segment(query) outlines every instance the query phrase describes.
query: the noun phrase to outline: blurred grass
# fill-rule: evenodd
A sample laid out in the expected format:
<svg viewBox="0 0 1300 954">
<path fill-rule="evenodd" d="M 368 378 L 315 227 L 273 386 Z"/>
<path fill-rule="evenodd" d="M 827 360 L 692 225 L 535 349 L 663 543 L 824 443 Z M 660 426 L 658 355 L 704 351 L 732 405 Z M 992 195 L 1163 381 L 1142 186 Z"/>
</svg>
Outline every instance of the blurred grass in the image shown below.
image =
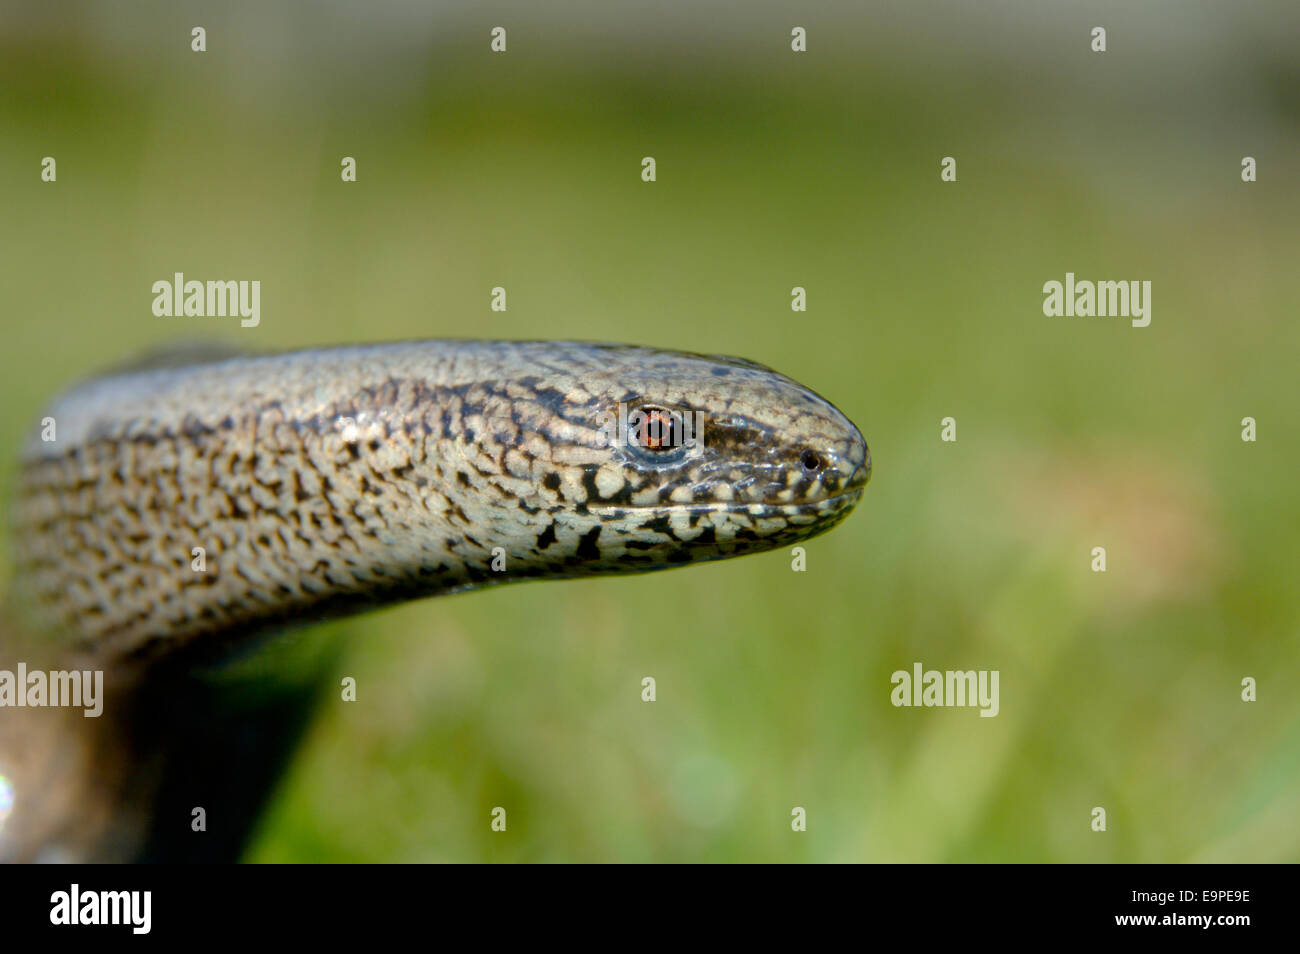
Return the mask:
<svg viewBox="0 0 1300 954">
<path fill-rule="evenodd" d="M 3 47 L 0 162 L 6 209 L 0 234 L 6 339 L 0 446 L 15 448 L 51 394 L 78 376 L 165 340 L 217 335 L 257 349 L 432 336 L 599 338 L 737 354 L 774 365 L 833 399 L 868 435 L 876 470 L 858 514 L 808 548 L 808 573 L 792 573 L 785 552 L 636 579 L 525 585 L 401 606 L 326 628 L 348 641 L 342 673 L 358 678 L 358 703 L 328 702 L 262 826 L 251 860 L 720 861 L 1300 861 L 1300 675 L 1295 416 L 1297 137 L 1287 118 L 1215 116 L 1235 133 L 1217 141 L 1203 124 L 1162 121 L 1158 102 L 1020 78 L 1015 72 L 805 61 L 777 50 L 761 63 L 627 60 L 524 46 L 494 61 L 477 35 L 444 38 L 427 77 L 400 96 L 220 53 L 111 64 L 75 42 Z M 153 318 L 149 285 L 172 273 L 262 280 L 261 327 Z M 1001 670 L 1001 715 L 891 707 L 889 674 L 919 661 L 932 668 Z M 1040 287 L 1064 275 L 1153 281 L 1153 324 L 1043 318 Z M 1256 185 L 1239 182 L 1239 159 L 1269 143 Z M 358 157 L 359 183 L 338 182 L 341 156 Z M 809 314 L 788 311 L 794 284 L 808 287 Z M 938 182 L 942 156 L 958 157 L 958 183 Z M 507 286 L 509 311 L 488 311 L 489 288 Z M 38 181 L 43 155 L 58 158 L 58 184 Z M 939 420 L 957 417 L 959 442 L 939 443 Z M 1108 547 L 1109 573 L 1089 572 L 1094 545 Z M 657 157 L 659 182 L 639 181 L 641 156 Z M 506 835 L 487 829 L 494 805 L 510 812 Z M 1239 441 L 1244 415 L 1259 419 L 1259 443 Z M 1260 680 L 1257 704 L 1238 700 L 1245 675 Z M 1092 806 L 1107 807 L 1107 834 L 1088 830 Z M 808 833 L 790 833 L 792 806 L 808 809 Z M 643 676 L 658 679 L 658 702 L 639 701 Z"/>
</svg>

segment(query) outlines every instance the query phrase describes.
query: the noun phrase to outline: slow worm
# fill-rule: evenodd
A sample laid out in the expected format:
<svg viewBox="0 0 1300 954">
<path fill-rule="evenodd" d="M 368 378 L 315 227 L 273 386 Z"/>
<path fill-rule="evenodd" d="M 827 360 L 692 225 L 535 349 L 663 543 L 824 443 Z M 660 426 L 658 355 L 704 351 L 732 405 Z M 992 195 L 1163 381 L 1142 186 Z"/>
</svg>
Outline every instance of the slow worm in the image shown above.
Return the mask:
<svg viewBox="0 0 1300 954">
<path fill-rule="evenodd" d="M 127 371 L 91 380 L 56 400 L 22 451 L 12 522 L 15 548 L 5 660 L 25 651 L 70 669 L 101 669 L 112 688 L 104 721 L 33 710 L 0 710 L 0 775 L 10 787 L 13 809 L 0 825 L 0 858 L 150 858 L 151 800 L 166 781 L 177 738 L 163 745 L 153 724 L 197 707 L 189 674 L 285 626 L 397 601 L 512 581 L 644 572 L 793 545 L 835 525 L 858 503 L 870 474 L 869 450 L 857 428 L 832 404 L 786 376 L 750 361 L 641 347 L 573 342 L 424 341 L 221 359 Z M 158 690 L 163 678 L 188 689 Z"/>
</svg>

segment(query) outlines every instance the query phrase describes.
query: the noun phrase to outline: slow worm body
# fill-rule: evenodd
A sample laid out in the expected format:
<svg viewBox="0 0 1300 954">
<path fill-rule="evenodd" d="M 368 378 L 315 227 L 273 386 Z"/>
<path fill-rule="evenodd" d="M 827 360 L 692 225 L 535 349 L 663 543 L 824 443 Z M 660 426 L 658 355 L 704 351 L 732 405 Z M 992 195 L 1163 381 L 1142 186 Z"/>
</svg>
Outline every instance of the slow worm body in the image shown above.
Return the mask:
<svg viewBox="0 0 1300 954">
<path fill-rule="evenodd" d="M 101 668 L 126 699 L 181 660 L 218 658 L 270 628 L 400 600 L 519 580 L 643 572 L 786 546 L 829 529 L 857 504 L 870 473 L 870 457 L 859 430 L 830 403 L 784 375 L 744 360 L 637 347 L 569 342 L 428 341 L 235 358 L 125 372 L 88 382 L 57 399 L 22 453 L 12 522 L 15 544 L 12 614 L 41 647 L 70 668 Z M 22 807 L 38 783 L 26 780 L 14 790 L 15 811 L 0 827 L 0 857 L 34 857 L 64 839 L 69 857 L 130 856 L 113 833 L 112 809 L 94 839 L 60 837 L 67 821 Z M 10 748 L 8 778 L 23 780 L 25 761 Z M 129 779 L 100 783 L 120 800 Z"/>
</svg>

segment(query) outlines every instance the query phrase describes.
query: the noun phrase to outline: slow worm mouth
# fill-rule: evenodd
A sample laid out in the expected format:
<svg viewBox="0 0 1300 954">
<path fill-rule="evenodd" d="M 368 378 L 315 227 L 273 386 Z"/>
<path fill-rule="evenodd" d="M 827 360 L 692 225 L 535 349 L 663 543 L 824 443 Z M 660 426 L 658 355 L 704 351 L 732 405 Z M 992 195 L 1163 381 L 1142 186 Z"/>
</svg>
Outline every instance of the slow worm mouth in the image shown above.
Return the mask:
<svg viewBox="0 0 1300 954">
<path fill-rule="evenodd" d="M 864 494 L 864 487 L 858 488 L 819 500 L 785 504 L 720 502 L 698 503 L 635 505 L 588 505 L 588 512 L 613 518 L 625 513 L 646 514 L 651 513 L 666 514 L 724 513 L 757 517 L 781 517 L 842 512 L 855 506 Z"/>
</svg>

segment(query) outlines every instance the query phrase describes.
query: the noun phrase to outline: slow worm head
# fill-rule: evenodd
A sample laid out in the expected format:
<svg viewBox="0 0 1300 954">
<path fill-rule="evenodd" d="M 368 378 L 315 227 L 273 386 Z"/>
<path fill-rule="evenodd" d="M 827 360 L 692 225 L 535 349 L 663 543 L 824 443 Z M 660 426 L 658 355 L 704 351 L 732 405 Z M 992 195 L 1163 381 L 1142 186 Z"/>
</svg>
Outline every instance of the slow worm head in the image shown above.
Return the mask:
<svg viewBox="0 0 1300 954">
<path fill-rule="evenodd" d="M 36 630 L 70 641 L 82 655 L 111 660 L 151 659 L 192 643 L 220 644 L 262 626 L 352 611 L 379 603 L 517 580 L 644 572 L 790 545 L 832 527 L 856 505 L 871 471 L 867 446 L 857 428 L 829 402 L 784 375 L 749 361 L 640 347 L 574 342 L 427 341 L 238 358 L 112 375 L 87 383 L 54 402 L 55 440 L 33 436 L 24 451 L 14 519 L 19 586 Z"/>
</svg>

